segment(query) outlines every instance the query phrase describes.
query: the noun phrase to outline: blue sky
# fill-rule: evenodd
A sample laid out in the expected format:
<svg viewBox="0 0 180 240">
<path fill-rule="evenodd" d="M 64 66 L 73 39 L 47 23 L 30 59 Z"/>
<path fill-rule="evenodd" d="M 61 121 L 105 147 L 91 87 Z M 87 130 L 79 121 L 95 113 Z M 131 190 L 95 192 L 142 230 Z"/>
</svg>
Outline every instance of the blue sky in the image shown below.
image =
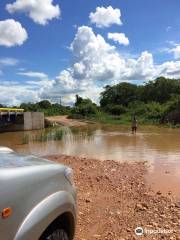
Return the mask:
<svg viewBox="0 0 180 240">
<path fill-rule="evenodd" d="M 98 97 L 104 85 L 109 84 L 115 84 L 119 82 L 126 81 L 140 83 L 153 79 L 160 75 L 172 78 L 175 77 L 180 77 L 180 40 L 180 13 L 179 15 L 180 3 L 178 0 L 161 0 L 157 1 L 131 0 L 78 0 L 74 1 L 70 0 L 36 0 L 36 5 L 30 5 L 28 0 L 0 0 L 0 88 L 1 94 L 0 99 L 0 103 L 9 105 L 18 104 L 22 102 L 36 101 L 47 98 L 53 101 L 61 95 L 64 103 L 65 104 L 73 104 L 75 92 L 85 97 L 89 97 L 98 103 Z"/>
</svg>

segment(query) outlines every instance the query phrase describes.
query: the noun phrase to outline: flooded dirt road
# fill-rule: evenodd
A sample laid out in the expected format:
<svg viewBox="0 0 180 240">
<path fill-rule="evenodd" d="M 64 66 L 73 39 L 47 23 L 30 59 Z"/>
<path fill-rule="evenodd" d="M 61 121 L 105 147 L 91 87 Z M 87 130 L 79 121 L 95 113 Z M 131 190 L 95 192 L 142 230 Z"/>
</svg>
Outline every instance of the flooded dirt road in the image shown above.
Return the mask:
<svg viewBox="0 0 180 240">
<path fill-rule="evenodd" d="M 136 135 L 132 135 L 128 127 L 90 124 L 89 125 L 76 127 L 65 127 L 65 133 L 62 139 L 58 141 L 48 140 L 35 141 L 33 139 L 42 134 L 51 135 L 59 129 L 57 128 L 52 128 L 40 131 L 5 133 L 0 133 L 0 145 L 11 147 L 18 152 L 35 154 L 41 156 L 55 154 L 57 155 L 62 154 L 104 160 L 114 160 L 120 162 L 130 163 L 147 161 L 148 169 L 146 176 L 147 180 L 155 191 L 161 190 L 162 192 L 167 193 L 171 191 L 180 197 L 180 189 L 179 185 L 180 181 L 180 129 L 173 129 L 153 127 L 144 127 L 140 129 Z M 28 134 L 28 141 L 23 143 L 23 140 Z"/>
</svg>

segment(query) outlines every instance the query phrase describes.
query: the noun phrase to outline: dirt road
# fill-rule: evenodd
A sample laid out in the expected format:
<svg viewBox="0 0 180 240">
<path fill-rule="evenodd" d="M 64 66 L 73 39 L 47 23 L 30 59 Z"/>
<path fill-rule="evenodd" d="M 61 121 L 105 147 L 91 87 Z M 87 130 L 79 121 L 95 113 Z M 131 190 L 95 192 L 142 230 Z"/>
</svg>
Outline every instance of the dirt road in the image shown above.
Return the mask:
<svg viewBox="0 0 180 240">
<path fill-rule="evenodd" d="M 49 156 L 48 158 L 71 166 L 73 168 L 75 175 L 75 181 L 78 188 L 78 222 L 75 240 L 106 240 L 119 240 L 152 239 L 157 240 L 159 239 L 180 240 L 180 202 L 171 194 L 164 196 L 159 190 L 157 193 L 153 193 L 147 185 L 145 181 L 144 175 L 146 171 L 146 163 L 122 164 L 112 161 L 101 161 L 76 157 L 60 156 Z M 143 228 L 145 232 L 141 237 L 137 237 L 134 230 L 138 226 Z M 149 230 L 157 231 L 157 230 L 166 232 L 160 234 L 156 233 L 150 234 Z"/>
<path fill-rule="evenodd" d="M 69 116 L 65 115 L 63 116 L 55 116 L 47 117 L 45 118 L 47 122 L 51 125 L 55 124 L 53 125 L 56 125 L 57 124 L 65 126 L 82 126 L 87 124 L 86 122 L 74 119 L 70 119 L 66 118 Z"/>
</svg>

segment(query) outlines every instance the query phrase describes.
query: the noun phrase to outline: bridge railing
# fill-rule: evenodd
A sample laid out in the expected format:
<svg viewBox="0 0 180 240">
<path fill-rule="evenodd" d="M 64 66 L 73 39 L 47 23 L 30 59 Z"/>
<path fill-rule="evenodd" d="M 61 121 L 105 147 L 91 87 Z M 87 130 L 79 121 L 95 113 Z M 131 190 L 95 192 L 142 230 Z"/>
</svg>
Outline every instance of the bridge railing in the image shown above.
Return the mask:
<svg viewBox="0 0 180 240">
<path fill-rule="evenodd" d="M 0 127 L 7 125 L 12 124 L 18 121 L 22 121 L 22 119 L 21 119 L 24 114 L 24 109 L 12 108 L 0 108 Z"/>
<path fill-rule="evenodd" d="M 0 108 L 0 112 L 22 112 L 23 114 L 24 110 L 24 109 L 10 108 Z"/>
</svg>

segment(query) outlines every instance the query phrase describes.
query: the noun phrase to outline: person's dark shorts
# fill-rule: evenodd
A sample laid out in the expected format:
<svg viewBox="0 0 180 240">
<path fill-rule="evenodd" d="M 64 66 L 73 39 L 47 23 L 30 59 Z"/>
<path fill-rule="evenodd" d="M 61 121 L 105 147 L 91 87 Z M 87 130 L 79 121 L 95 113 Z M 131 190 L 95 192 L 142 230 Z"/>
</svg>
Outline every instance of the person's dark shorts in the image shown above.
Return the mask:
<svg viewBox="0 0 180 240">
<path fill-rule="evenodd" d="M 135 127 L 134 125 L 132 128 L 132 131 L 136 131 L 137 129 L 136 125 Z"/>
</svg>

